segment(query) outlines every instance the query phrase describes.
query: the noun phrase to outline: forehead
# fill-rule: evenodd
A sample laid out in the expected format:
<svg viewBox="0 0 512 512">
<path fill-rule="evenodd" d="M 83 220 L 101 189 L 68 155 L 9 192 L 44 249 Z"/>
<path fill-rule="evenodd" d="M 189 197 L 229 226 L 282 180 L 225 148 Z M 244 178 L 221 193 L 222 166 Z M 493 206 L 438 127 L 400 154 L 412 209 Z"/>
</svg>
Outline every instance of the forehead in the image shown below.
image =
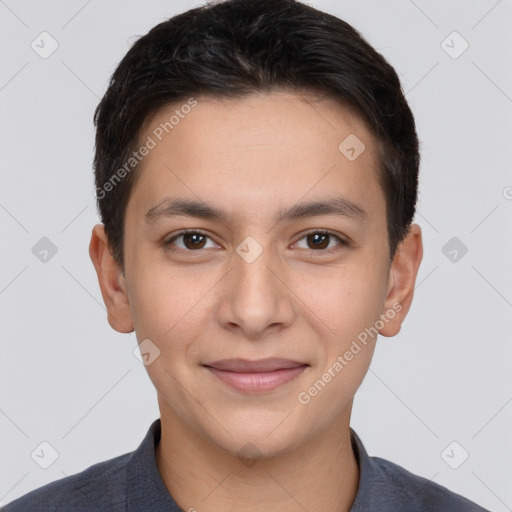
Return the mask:
<svg viewBox="0 0 512 512">
<path fill-rule="evenodd" d="M 308 150 L 322 138 L 328 137 L 325 144 L 335 142 L 344 134 L 356 134 L 368 145 L 373 146 L 372 137 L 360 117 L 352 107 L 343 105 L 331 98 L 320 98 L 311 94 L 298 94 L 282 92 L 256 93 L 235 99 L 205 96 L 181 101 L 162 108 L 154 114 L 141 133 L 142 138 L 150 133 L 158 143 L 172 135 L 174 139 L 190 136 L 192 131 L 203 148 L 220 145 L 236 149 L 240 144 L 246 148 L 285 147 L 295 146 L 295 151 L 300 151 L 300 142 L 309 142 L 301 148 Z M 205 123 L 208 128 L 208 134 L 204 127 Z"/>
<path fill-rule="evenodd" d="M 168 195 L 183 195 L 196 200 L 208 199 L 209 204 L 216 202 L 225 209 L 230 207 L 250 211 L 250 206 L 259 203 L 258 211 L 273 205 L 281 209 L 291 202 L 323 196 L 330 191 L 352 196 L 353 202 L 383 202 L 377 171 L 378 161 L 375 140 L 357 115 L 333 100 L 295 94 L 274 92 L 270 94 L 256 94 L 235 100 L 206 97 L 194 98 L 195 105 L 187 100 L 162 108 L 147 124 L 140 137 L 142 143 L 151 139 L 154 146 L 139 164 L 139 177 L 132 193 L 140 204 L 149 208 Z M 369 209 L 380 208 L 382 204 L 369 204 Z"/>
</svg>

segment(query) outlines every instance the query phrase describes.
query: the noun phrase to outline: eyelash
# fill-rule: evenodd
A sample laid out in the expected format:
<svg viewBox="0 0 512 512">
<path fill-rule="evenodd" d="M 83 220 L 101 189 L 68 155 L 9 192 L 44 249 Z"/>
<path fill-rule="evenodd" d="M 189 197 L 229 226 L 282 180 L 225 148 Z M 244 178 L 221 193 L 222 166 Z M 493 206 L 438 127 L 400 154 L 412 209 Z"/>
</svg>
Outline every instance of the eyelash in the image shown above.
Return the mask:
<svg viewBox="0 0 512 512">
<path fill-rule="evenodd" d="M 201 252 L 202 249 L 192 250 L 187 249 L 175 248 L 171 245 L 174 241 L 183 236 L 189 234 L 196 234 L 204 236 L 211 240 L 211 237 L 206 233 L 198 229 L 184 229 L 177 233 L 171 238 L 163 243 L 167 249 L 173 252 L 186 252 L 188 253 Z M 296 243 L 310 235 L 314 234 L 327 235 L 330 237 L 335 238 L 339 243 L 338 245 L 342 247 L 349 247 L 349 242 L 343 239 L 335 233 L 331 231 L 322 229 L 311 229 L 302 235 Z M 312 253 L 327 253 L 327 254 L 336 249 L 336 247 L 328 249 L 317 249 L 319 250 L 309 249 Z"/>
</svg>

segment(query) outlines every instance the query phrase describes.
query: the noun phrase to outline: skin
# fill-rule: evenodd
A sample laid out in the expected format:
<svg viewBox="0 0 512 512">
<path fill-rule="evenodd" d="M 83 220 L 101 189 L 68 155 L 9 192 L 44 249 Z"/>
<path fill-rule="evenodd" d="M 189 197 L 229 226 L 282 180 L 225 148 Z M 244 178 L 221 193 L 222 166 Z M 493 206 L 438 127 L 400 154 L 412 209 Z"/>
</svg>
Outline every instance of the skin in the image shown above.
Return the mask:
<svg viewBox="0 0 512 512">
<path fill-rule="evenodd" d="M 414 223 L 390 263 L 384 196 L 377 179 L 375 141 L 358 117 L 332 100 L 278 93 L 250 95 L 241 101 L 198 97 L 198 104 L 142 161 L 141 173 L 131 193 L 125 216 L 124 273 L 111 256 L 102 224 L 93 228 L 90 250 L 111 326 L 121 333 L 135 330 L 139 343 L 148 338 L 161 352 L 146 368 L 158 394 L 163 436 L 155 454 L 161 478 L 174 499 L 184 510 L 213 511 L 348 511 L 355 497 L 360 473 L 350 444 L 349 427 L 353 398 L 370 365 L 377 337 L 370 337 L 364 347 L 305 405 L 296 397 L 313 386 L 364 330 L 374 325 L 383 313 L 388 319 L 379 331 L 384 337 L 397 335 L 410 306 L 422 253 L 421 229 Z M 261 359 L 278 356 L 310 365 L 300 375 L 273 391 L 249 393 L 233 390 L 204 367 L 204 363 L 227 358 Z M 226 211 L 226 220 L 184 216 L 146 218 L 146 213 L 166 197 L 197 200 Z M 326 214 L 275 221 L 277 212 L 303 202 L 322 201 L 341 196 L 366 212 L 364 216 Z M 352 162 L 337 147 L 351 133 L 365 143 L 365 150 Z M 258 258 L 249 263 L 235 250 L 249 236 L 263 249 Z M 173 104 L 150 119 L 139 140 L 144 139 L 177 108 Z M 318 229 L 333 231 L 347 246 L 331 235 L 318 245 L 305 232 Z M 236 455 L 248 442 L 259 459 L 249 466 Z M 207 238 L 174 237 L 183 228 L 202 230 Z"/>
</svg>

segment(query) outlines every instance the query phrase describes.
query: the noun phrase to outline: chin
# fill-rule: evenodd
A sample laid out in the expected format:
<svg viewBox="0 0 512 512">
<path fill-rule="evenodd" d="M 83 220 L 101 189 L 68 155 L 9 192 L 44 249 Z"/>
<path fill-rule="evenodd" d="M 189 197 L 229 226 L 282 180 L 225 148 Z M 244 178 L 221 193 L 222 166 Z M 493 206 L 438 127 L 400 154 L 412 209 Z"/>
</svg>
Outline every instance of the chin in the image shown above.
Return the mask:
<svg viewBox="0 0 512 512">
<path fill-rule="evenodd" d="M 244 414 L 242 418 L 241 414 L 235 414 L 228 420 L 225 414 L 223 424 L 224 429 L 206 430 L 205 434 L 216 444 L 233 455 L 239 457 L 275 457 L 286 453 L 292 450 L 302 443 L 307 441 L 308 429 L 304 421 L 297 422 L 296 413 L 290 408 L 289 412 L 275 411 L 266 413 L 261 411 Z"/>
</svg>

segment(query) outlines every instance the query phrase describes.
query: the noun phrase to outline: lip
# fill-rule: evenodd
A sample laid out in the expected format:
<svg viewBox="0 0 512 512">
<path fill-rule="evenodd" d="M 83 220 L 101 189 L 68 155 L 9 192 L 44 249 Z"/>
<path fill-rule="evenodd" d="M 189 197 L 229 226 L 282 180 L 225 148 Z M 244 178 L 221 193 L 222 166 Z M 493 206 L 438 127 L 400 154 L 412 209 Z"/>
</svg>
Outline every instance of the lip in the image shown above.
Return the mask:
<svg viewBox="0 0 512 512">
<path fill-rule="evenodd" d="M 223 382 L 235 389 L 239 391 L 248 392 L 264 392 L 271 391 L 287 383 L 294 379 L 304 371 L 309 365 L 304 363 L 282 358 L 269 358 L 258 360 L 234 359 L 221 360 L 202 365 Z"/>
</svg>

